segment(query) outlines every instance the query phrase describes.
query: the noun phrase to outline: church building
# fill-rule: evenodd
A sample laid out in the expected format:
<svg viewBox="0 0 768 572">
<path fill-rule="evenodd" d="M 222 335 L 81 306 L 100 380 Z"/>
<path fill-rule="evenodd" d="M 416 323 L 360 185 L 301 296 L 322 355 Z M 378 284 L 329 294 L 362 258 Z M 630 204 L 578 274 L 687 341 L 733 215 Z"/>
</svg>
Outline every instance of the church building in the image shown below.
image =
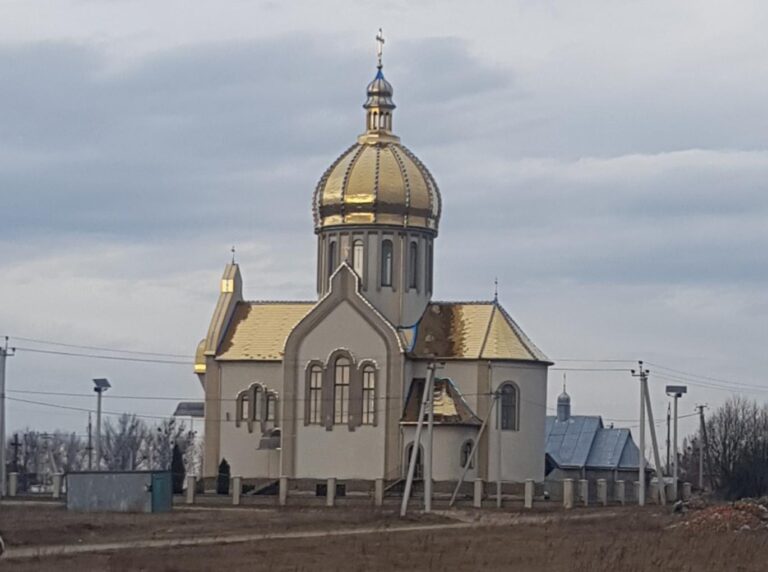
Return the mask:
<svg viewBox="0 0 768 572">
<path fill-rule="evenodd" d="M 222 458 L 228 460 L 232 474 L 256 481 L 284 476 L 302 483 L 333 477 L 342 480 L 395 482 L 405 476 L 428 366 L 435 363 L 433 474 L 434 481 L 457 481 L 468 464 L 468 477 L 513 482 L 544 479 L 548 358 L 531 341 L 498 301 L 433 301 L 435 252 L 442 209 L 440 190 L 430 171 L 394 132 L 393 86 L 383 76 L 380 53 L 377 74 L 367 87 L 364 132 L 322 174 L 311 199 L 317 245 L 316 281 L 317 299 L 305 301 L 252 301 L 244 299 L 242 271 L 234 261 L 224 268 L 219 297 L 206 335 L 197 348 L 195 370 L 205 391 L 204 478 L 215 478 Z M 474 460 L 468 458 L 482 423 L 487 420 Z"/>
</svg>

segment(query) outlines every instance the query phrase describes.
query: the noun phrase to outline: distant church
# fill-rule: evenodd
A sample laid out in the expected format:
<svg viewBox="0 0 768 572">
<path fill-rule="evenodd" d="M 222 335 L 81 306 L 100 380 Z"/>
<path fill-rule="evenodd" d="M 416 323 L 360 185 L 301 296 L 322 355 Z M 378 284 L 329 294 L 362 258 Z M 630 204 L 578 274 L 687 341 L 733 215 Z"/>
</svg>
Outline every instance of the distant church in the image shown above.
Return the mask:
<svg viewBox="0 0 768 572">
<path fill-rule="evenodd" d="M 207 333 L 196 351 L 195 370 L 205 391 L 205 431 L 204 478 L 214 478 L 223 457 L 230 463 L 232 474 L 255 480 L 284 476 L 294 479 L 398 480 L 405 475 L 428 364 L 443 363 L 435 385 L 434 480 L 457 481 L 484 419 L 490 418 L 467 478 L 520 482 L 530 477 L 541 482 L 545 475 L 545 426 L 549 359 L 533 344 L 498 301 L 433 302 L 434 251 L 442 208 L 440 192 L 431 172 L 393 133 L 393 87 L 384 77 L 380 57 L 377 74 L 367 88 L 365 132 L 329 166 L 318 182 L 312 204 L 317 245 L 317 301 L 244 301 L 240 268 L 234 261 L 224 269 L 218 301 Z"/>
</svg>

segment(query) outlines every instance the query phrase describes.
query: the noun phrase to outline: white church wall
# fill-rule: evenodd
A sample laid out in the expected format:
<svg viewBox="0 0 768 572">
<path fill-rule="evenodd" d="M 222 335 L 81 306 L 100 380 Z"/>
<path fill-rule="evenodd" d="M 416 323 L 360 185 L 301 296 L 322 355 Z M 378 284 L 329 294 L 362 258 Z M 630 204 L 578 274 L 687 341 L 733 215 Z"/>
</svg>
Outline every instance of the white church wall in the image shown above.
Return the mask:
<svg viewBox="0 0 768 572">
<path fill-rule="evenodd" d="M 433 436 L 433 481 L 456 481 L 461 476 L 463 469 L 461 462 L 462 447 L 468 440 L 474 440 L 479 427 L 446 425 L 439 425 L 434 427 Z M 403 476 L 406 476 L 410 459 L 407 455 L 409 451 L 409 445 L 414 442 L 415 434 L 415 425 L 404 426 L 403 469 Z M 477 477 L 477 464 L 467 471 L 466 480 L 471 481 Z M 426 426 L 422 429 L 421 446 L 423 452 L 426 442 Z"/>
<path fill-rule="evenodd" d="M 547 366 L 540 364 L 507 362 L 501 363 L 494 362 L 491 375 L 492 391 L 497 391 L 503 383 L 510 381 L 516 384 L 519 390 L 518 398 L 519 402 L 519 431 L 505 430 L 501 432 L 501 454 L 502 480 L 514 482 L 522 482 L 530 477 L 538 482 L 544 480 L 545 458 L 544 452 L 547 380 Z M 498 460 L 498 432 L 495 412 L 490 421 L 489 430 L 489 477 L 494 480 L 497 474 Z"/>
<path fill-rule="evenodd" d="M 296 395 L 303 397 L 297 403 L 296 415 L 298 419 L 296 445 L 296 478 L 308 478 L 372 479 L 384 477 L 385 439 L 385 423 L 384 398 L 387 394 L 387 348 L 384 340 L 358 312 L 346 301 L 340 304 L 301 341 L 298 353 L 299 372 Z M 338 349 L 347 349 L 353 356 L 357 365 L 363 359 L 373 360 L 377 367 L 377 426 L 358 426 L 352 432 L 346 424 L 334 425 L 330 432 L 322 425 L 304 425 L 305 365 L 314 359 L 326 362 L 332 352 Z"/>
<path fill-rule="evenodd" d="M 247 388 L 254 382 L 258 382 L 281 393 L 283 381 L 281 362 L 220 362 L 221 366 L 221 435 L 220 456 L 228 461 L 233 475 L 249 478 L 263 478 L 277 476 L 279 460 L 275 459 L 274 452 L 257 450 L 261 436 L 260 426 L 258 422 L 253 423 L 253 432 L 249 432 L 247 422 L 242 422 L 238 428 L 235 422 L 235 400 L 239 392 Z"/>
</svg>

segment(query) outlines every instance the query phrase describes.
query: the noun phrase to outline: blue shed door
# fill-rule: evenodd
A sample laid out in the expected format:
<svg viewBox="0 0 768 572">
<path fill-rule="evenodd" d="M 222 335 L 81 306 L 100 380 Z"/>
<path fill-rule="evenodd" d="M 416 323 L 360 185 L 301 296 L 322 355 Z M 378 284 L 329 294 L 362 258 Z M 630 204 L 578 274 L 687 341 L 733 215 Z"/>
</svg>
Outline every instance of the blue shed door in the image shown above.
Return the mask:
<svg viewBox="0 0 768 572">
<path fill-rule="evenodd" d="M 166 512 L 171 510 L 172 500 L 172 496 L 171 477 L 170 473 L 152 473 L 152 512 Z"/>
</svg>

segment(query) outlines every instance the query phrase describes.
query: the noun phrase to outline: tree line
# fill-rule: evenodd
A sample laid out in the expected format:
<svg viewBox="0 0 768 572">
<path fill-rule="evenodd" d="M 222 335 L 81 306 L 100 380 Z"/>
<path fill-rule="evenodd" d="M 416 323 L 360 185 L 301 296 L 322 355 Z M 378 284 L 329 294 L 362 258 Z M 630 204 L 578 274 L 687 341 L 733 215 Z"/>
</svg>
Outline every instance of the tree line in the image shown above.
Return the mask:
<svg viewBox="0 0 768 572">
<path fill-rule="evenodd" d="M 116 418 L 107 418 L 102 427 L 101 450 L 100 458 L 96 460 L 95 432 L 90 449 L 87 436 L 65 431 L 42 432 L 29 429 L 12 434 L 6 444 L 7 471 L 18 473 L 20 490 L 27 490 L 30 486 L 47 484 L 52 474 L 100 468 L 107 470 L 170 470 L 176 448 L 176 466 L 181 460 L 187 473 L 200 474 L 202 455 L 202 441 L 182 421 L 172 418 L 151 424 L 135 415 L 123 414 Z"/>
<path fill-rule="evenodd" d="M 721 497 L 728 499 L 751 497 L 760 497 L 768 495 L 768 403 L 760 405 L 756 401 L 734 396 L 715 410 L 705 422 L 705 432 L 693 436 L 684 443 L 681 465 L 684 477 L 692 482 L 698 482 L 700 457 L 699 446 L 703 439 L 704 484 Z"/>
</svg>

